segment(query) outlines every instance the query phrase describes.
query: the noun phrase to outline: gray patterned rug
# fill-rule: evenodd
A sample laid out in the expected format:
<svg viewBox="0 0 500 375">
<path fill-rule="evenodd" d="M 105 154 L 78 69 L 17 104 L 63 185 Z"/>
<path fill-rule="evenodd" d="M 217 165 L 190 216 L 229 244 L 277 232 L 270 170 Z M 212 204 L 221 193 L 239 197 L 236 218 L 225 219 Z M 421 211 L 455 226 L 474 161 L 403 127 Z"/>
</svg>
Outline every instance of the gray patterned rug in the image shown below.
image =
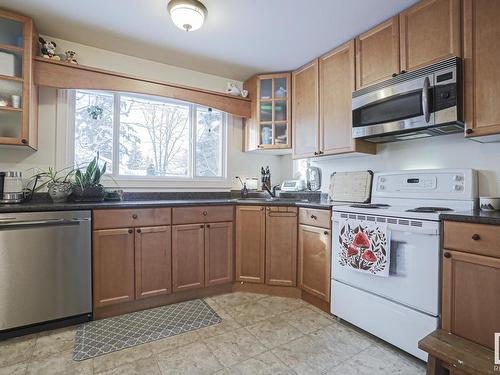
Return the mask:
<svg viewBox="0 0 500 375">
<path fill-rule="evenodd" d="M 220 323 L 222 320 L 217 314 L 205 301 L 199 299 L 151 309 L 86 323 L 77 328 L 73 359 L 79 361 L 91 358 L 145 343 L 165 338 Z"/>
</svg>

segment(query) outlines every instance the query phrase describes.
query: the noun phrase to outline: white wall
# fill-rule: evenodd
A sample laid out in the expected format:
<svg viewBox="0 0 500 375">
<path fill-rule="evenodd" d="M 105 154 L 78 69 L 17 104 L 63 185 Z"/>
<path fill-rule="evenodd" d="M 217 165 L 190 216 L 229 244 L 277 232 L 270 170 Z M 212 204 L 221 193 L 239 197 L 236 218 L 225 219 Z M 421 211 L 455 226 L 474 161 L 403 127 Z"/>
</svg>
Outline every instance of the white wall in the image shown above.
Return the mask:
<svg viewBox="0 0 500 375">
<path fill-rule="evenodd" d="M 384 144 L 378 145 L 378 151 L 377 155 L 353 157 L 330 157 L 320 158 L 310 163 L 321 168 L 323 176 L 322 191 L 328 193 L 329 177 L 333 171 L 350 171 L 367 170 L 380 171 L 414 169 L 455 168 L 472 168 L 479 171 L 479 189 L 481 195 L 495 195 L 500 196 L 500 143 L 483 144 L 465 138 L 460 134 L 442 136 L 425 139 Z M 298 163 L 294 163 L 294 170 L 297 171 Z"/>
<path fill-rule="evenodd" d="M 137 58 L 66 41 L 50 37 L 46 38 L 56 41 L 59 52 L 69 49 L 75 50 L 79 57 L 79 63 L 104 69 L 112 70 L 157 80 L 217 91 L 224 91 L 229 79 Z M 20 147 L 0 147 L 0 170 L 22 170 L 26 176 L 33 174 L 30 168 L 45 168 L 56 165 L 56 154 L 62 150 L 56 150 L 56 127 L 65 125 L 56 122 L 57 104 L 57 90 L 41 87 L 39 95 L 39 148 L 36 152 Z M 234 121 L 229 121 L 228 154 L 228 181 L 219 184 L 201 185 L 200 183 L 182 186 L 178 184 L 166 182 L 144 190 L 166 190 L 171 189 L 178 190 L 182 187 L 199 190 L 209 189 L 226 190 L 230 188 L 240 188 L 239 184 L 234 178 L 235 174 L 244 177 L 260 177 L 260 167 L 269 165 L 273 174 L 273 183 L 281 183 L 280 166 L 281 157 L 277 156 L 248 153 L 242 153 L 242 120 L 234 117 Z M 235 82 L 241 86 L 242 82 Z"/>
</svg>

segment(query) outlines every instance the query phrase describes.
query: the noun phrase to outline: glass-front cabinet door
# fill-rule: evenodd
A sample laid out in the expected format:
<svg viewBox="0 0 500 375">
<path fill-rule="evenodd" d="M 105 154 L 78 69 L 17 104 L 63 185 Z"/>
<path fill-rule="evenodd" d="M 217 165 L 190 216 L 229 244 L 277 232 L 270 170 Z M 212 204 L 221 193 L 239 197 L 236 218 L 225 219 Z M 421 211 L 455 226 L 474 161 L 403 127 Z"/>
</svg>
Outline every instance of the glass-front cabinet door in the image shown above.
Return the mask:
<svg viewBox="0 0 500 375">
<path fill-rule="evenodd" d="M 291 141 L 290 137 L 291 131 L 290 126 L 290 79 L 291 77 L 289 73 L 281 73 L 275 74 L 261 75 L 257 77 L 257 86 L 256 90 L 257 94 L 254 105 L 258 105 L 256 113 L 257 117 L 256 122 L 258 137 L 257 148 L 268 149 L 286 149 L 291 148 Z"/>
<path fill-rule="evenodd" d="M 27 17 L 0 10 L 0 145 L 26 145 L 36 149 L 36 132 L 32 129 L 36 124 L 36 101 L 32 70 L 32 60 L 34 45 L 34 29 L 32 20 Z"/>
</svg>

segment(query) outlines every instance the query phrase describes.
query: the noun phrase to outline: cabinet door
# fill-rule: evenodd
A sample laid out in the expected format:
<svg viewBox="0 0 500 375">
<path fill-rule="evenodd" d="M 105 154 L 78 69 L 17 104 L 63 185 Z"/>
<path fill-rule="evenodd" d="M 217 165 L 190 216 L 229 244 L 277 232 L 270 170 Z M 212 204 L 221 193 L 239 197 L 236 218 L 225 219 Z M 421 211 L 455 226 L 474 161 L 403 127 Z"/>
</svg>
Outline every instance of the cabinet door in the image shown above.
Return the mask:
<svg viewBox="0 0 500 375">
<path fill-rule="evenodd" d="M 389 78 L 393 75 L 400 72 L 399 39 L 399 18 L 395 16 L 372 29 L 360 35 L 356 39 L 356 89 L 362 88 Z"/>
<path fill-rule="evenodd" d="M 134 233 L 132 229 L 97 230 L 93 232 L 93 292 L 94 308 L 126 302 L 134 300 Z"/>
<path fill-rule="evenodd" d="M 353 147 L 352 130 L 352 93 L 355 88 L 355 60 L 354 41 L 350 41 L 320 58 L 319 62 L 320 102 L 320 138 L 321 150 L 325 155 L 351 151 Z"/>
<path fill-rule="evenodd" d="M 158 227 L 145 227 L 136 229 L 135 240 L 135 272 L 136 294 L 137 299 L 153 296 L 167 294 L 171 292 L 171 226 L 160 226 Z"/>
<path fill-rule="evenodd" d="M 418 3 L 414 6 L 404 11 L 400 15 L 400 43 L 401 69 L 405 71 L 410 71 L 452 56 L 461 56 L 460 19 L 460 0 L 425 0 Z"/>
<path fill-rule="evenodd" d="M 498 99 L 500 95 L 500 70 L 497 65 L 500 60 L 500 48 L 496 47 L 500 38 L 500 2 L 496 0 L 464 0 L 464 48 L 465 86 L 464 90 L 465 96 L 465 119 L 468 136 L 479 136 L 500 134 L 500 112 L 498 108 Z"/>
<path fill-rule="evenodd" d="M 206 224 L 205 233 L 205 286 L 210 286 L 220 284 L 229 283 L 232 281 L 233 255 L 233 226 L 232 222 L 226 222 L 222 223 L 214 223 Z"/>
<path fill-rule="evenodd" d="M 265 279 L 264 268 L 265 270 L 265 216 L 264 207 L 260 206 L 240 206 L 236 208 L 236 280 L 240 281 L 258 283 L 264 283 Z"/>
<path fill-rule="evenodd" d="M 204 288 L 204 224 L 191 224 L 187 225 L 178 225 L 172 226 L 172 286 L 173 292 L 200 288 Z"/>
<path fill-rule="evenodd" d="M 331 231 L 321 228 L 304 225 L 299 225 L 298 238 L 299 268 L 299 287 L 305 291 L 327 302 L 330 302 L 330 271 L 331 265 L 330 261 L 331 251 Z"/>
<path fill-rule="evenodd" d="M 318 60 L 315 60 L 309 64 L 292 73 L 292 104 L 293 158 L 303 158 L 318 155 L 319 147 L 319 91 Z"/>
<path fill-rule="evenodd" d="M 284 208 L 288 211 L 284 212 L 282 207 L 268 207 L 266 211 L 266 284 L 272 285 L 289 286 L 297 286 L 297 208 L 294 207 Z"/>
<path fill-rule="evenodd" d="M 498 287 L 500 283 L 500 259 L 466 253 L 444 250 L 443 259 L 442 322 L 443 329 L 490 348 L 494 348 L 494 333 L 500 331 L 500 303 Z"/>
</svg>

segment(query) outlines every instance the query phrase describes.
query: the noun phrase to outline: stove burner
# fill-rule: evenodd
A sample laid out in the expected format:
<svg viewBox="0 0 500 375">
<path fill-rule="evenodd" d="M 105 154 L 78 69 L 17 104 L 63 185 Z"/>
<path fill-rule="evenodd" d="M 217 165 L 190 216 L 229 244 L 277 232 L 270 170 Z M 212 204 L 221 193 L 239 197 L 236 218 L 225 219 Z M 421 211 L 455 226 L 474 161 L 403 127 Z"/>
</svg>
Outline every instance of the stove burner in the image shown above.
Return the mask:
<svg viewBox="0 0 500 375">
<path fill-rule="evenodd" d="M 349 206 L 353 208 L 363 208 L 372 209 L 387 208 L 391 206 L 387 204 L 353 204 Z"/>
<path fill-rule="evenodd" d="M 453 211 L 452 209 L 443 207 L 416 207 L 418 208 L 406 210 L 408 211 L 406 212 L 413 212 L 428 213 L 432 213 L 448 211 Z"/>
</svg>

